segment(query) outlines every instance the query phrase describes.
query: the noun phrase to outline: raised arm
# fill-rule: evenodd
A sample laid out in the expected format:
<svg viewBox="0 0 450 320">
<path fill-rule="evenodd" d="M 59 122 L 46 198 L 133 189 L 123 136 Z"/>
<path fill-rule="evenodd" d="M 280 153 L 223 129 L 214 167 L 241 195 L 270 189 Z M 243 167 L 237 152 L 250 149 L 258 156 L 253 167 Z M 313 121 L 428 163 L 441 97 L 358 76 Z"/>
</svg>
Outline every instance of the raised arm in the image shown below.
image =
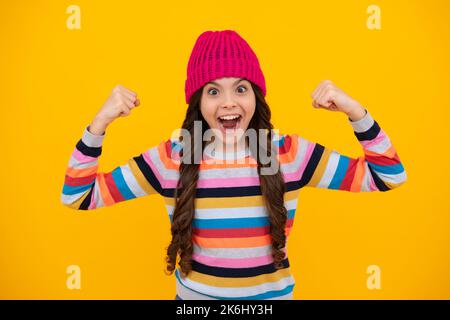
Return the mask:
<svg viewBox="0 0 450 320">
<path fill-rule="evenodd" d="M 166 151 L 166 146 L 171 141 L 163 142 L 130 159 L 124 164 L 118 166 L 109 172 L 98 172 L 98 159 L 103 151 L 101 146 L 105 135 L 95 135 L 89 132 L 89 126 L 84 129 L 82 137 L 78 142 L 71 155 L 65 175 L 64 185 L 62 191 L 61 200 L 64 205 L 77 210 L 90 210 L 106 206 L 110 206 L 119 202 L 157 193 L 163 195 L 167 194 L 157 166 L 161 160 L 161 153 Z"/>
<path fill-rule="evenodd" d="M 363 150 L 363 155 L 356 158 L 351 158 L 321 144 L 309 141 L 296 135 L 291 136 L 296 146 L 296 162 L 295 178 L 301 187 L 305 186 L 354 192 L 387 191 L 398 187 L 406 181 L 407 175 L 398 155 L 388 135 L 373 118 L 369 111 L 358 104 L 330 82 L 324 82 L 313 92 L 313 106 L 317 108 L 324 108 L 333 111 L 343 111 L 348 117 L 348 121 L 352 127 L 355 135 Z"/>
<path fill-rule="evenodd" d="M 130 159 L 125 164 L 118 166 L 110 172 L 98 172 L 98 160 L 102 151 L 102 145 L 108 125 L 113 122 L 116 118 L 130 114 L 131 109 L 140 105 L 135 93 L 121 86 L 117 86 L 113 90 L 112 94 L 89 126 L 86 126 L 81 138 L 76 145 L 71 155 L 65 175 L 64 184 L 62 189 L 61 200 L 64 205 L 77 210 L 90 210 L 143 196 L 157 193 L 163 194 L 165 190 L 161 180 L 161 176 L 158 168 L 161 152 L 170 141 L 162 142 L 137 156 Z"/>
</svg>

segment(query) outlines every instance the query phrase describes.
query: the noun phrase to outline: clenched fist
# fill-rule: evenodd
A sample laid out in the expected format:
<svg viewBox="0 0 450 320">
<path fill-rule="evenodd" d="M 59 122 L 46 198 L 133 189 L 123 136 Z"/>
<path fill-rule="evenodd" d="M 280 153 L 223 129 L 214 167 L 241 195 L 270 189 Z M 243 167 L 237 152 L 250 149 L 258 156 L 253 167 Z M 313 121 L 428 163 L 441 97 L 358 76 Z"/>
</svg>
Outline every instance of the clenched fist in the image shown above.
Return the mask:
<svg viewBox="0 0 450 320">
<path fill-rule="evenodd" d="M 116 85 L 113 89 L 111 94 L 100 110 L 97 113 L 93 121 L 89 127 L 89 131 L 94 134 L 103 134 L 109 124 L 113 122 L 116 118 L 121 117 L 128 116 L 132 109 L 140 105 L 140 102 L 135 92 L 120 85 Z"/>
<path fill-rule="evenodd" d="M 332 81 L 328 80 L 323 80 L 317 87 L 311 95 L 312 99 L 313 99 L 312 103 L 313 107 L 326 109 L 332 111 L 339 111 L 345 113 L 351 120 L 356 121 L 363 117 L 365 114 L 365 109 L 356 101 L 335 85 Z"/>
</svg>

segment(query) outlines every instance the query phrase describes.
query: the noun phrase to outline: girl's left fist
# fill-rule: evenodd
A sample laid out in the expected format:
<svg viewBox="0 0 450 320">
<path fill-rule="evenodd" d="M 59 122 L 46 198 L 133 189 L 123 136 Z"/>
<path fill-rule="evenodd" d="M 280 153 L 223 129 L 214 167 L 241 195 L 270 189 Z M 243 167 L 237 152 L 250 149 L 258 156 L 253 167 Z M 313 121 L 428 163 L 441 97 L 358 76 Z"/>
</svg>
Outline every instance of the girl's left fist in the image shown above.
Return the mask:
<svg viewBox="0 0 450 320">
<path fill-rule="evenodd" d="M 356 109 L 362 109 L 361 105 L 355 100 L 349 96 L 329 80 L 323 80 L 317 87 L 311 95 L 312 99 L 313 99 L 312 103 L 313 107 L 318 108 L 323 108 L 332 111 L 340 111 L 348 115 L 349 115 Z"/>
</svg>

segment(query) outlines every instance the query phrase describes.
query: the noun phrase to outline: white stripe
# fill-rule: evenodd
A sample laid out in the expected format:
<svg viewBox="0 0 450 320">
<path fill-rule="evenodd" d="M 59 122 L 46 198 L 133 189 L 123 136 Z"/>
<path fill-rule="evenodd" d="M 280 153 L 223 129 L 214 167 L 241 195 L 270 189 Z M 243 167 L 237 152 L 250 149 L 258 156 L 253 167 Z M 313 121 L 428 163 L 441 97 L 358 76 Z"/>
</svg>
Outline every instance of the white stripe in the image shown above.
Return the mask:
<svg viewBox="0 0 450 320">
<path fill-rule="evenodd" d="M 392 175 L 388 174 L 381 173 L 375 170 L 374 170 L 381 179 L 385 182 L 396 184 L 398 184 L 404 182 L 406 179 L 406 172 L 404 171 L 401 173 Z"/>
<path fill-rule="evenodd" d="M 71 204 L 81 198 L 85 193 L 89 191 L 89 189 L 82 192 L 76 194 L 70 195 L 69 195 L 62 193 L 61 195 L 61 199 L 62 203 L 67 204 Z"/>
<path fill-rule="evenodd" d="M 180 283 L 176 277 L 176 293 L 181 299 L 186 300 L 219 300 L 214 298 L 198 293 L 187 288 Z M 267 300 L 293 300 L 293 293 L 291 290 L 291 292 L 285 295 L 266 299 Z"/>
<path fill-rule="evenodd" d="M 91 209 L 99 208 L 105 206 L 104 202 L 101 195 L 100 190 L 98 179 L 98 176 L 95 181 L 93 193 L 93 197 L 92 201 L 95 202 L 95 207 Z"/>
<path fill-rule="evenodd" d="M 132 172 L 131 169 L 128 164 L 127 164 L 120 167 L 122 174 L 127 185 L 132 192 L 136 197 L 141 197 L 147 195 L 147 194 L 140 186 L 138 182 Z"/>
<path fill-rule="evenodd" d="M 364 174 L 362 182 L 360 191 L 363 192 L 368 192 L 372 191 L 370 187 L 371 181 L 372 180 L 370 170 L 369 172 L 368 163 L 366 162 L 364 162 Z"/>
<path fill-rule="evenodd" d="M 352 126 L 355 132 L 365 132 L 370 129 L 373 125 L 374 124 L 374 120 L 373 118 L 367 109 L 365 110 L 367 111 L 366 113 L 362 118 L 357 121 L 352 121 L 348 120 L 348 121 Z"/>
<path fill-rule="evenodd" d="M 265 293 L 269 291 L 276 291 L 281 290 L 285 288 L 290 285 L 294 284 L 295 282 L 292 276 L 287 276 L 275 282 L 269 282 L 263 283 L 259 285 L 246 287 L 221 287 L 211 286 L 197 282 L 192 280 L 187 277 L 185 279 L 181 279 L 182 283 L 188 287 L 199 292 L 209 295 L 231 298 L 235 298 L 258 295 Z"/>
<path fill-rule="evenodd" d="M 100 147 L 106 135 L 106 133 L 105 133 L 101 135 L 96 135 L 90 132 L 89 131 L 87 128 L 89 126 L 86 126 L 83 131 L 82 137 L 81 139 L 84 144 L 90 147 Z"/>
<path fill-rule="evenodd" d="M 307 151 L 308 147 L 312 142 L 309 141 L 303 138 L 293 134 L 292 139 L 297 139 L 297 146 L 298 144 L 297 152 L 292 162 L 288 163 L 281 164 L 281 169 L 283 173 L 292 173 L 298 171 L 298 170 L 305 158 Z"/>
<path fill-rule="evenodd" d="M 83 168 L 87 168 L 92 167 L 98 164 L 98 158 L 92 161 L 83 163 L 79 162 L 73 155 L 71 155 L 68 166 L 72 168 L 79 169 Z"/>
<path fill-rule="evenodd" d="M 297 207 L 298 202 L 298 198 L 294 198 L 294 199 L 287 201 L 285 201 L 285 206 L 287 210 L 289 210 L 296 209 Z"/>
<path fill-rule="evenodd" d="M 239 178 L 258 177 L 257 167 L 246 166 L 241 168 L 229 168 L 213 169 L 201 170 L 201 179 L 214 179 L 235 178 Z"/>
<path fill-rule="evenodd" d="M 219 300 L 214 298 L 204 295 L 203 295 L 194 291 L 190 290 L 183 285 L 179 282 L 178 278 L 175 277 L 176 281 L 176 293 L 181 299 L 186 300 Z"/>
<path fill-rule="evenodd" d="M 203 209 L 195 208 L 195 219 L 213 219 L 236 218 L 265 217 L 268 215 L 266 206 L 255 206 L 253 207 L 243 207 L 221 208 L 209 208 Z M 287 210 L 296 209 L 298 199 L 294 198 L 293 200 L 285 201 L 285 206 Z M 169 215 L 172 215 L 174 210 L 174 206 L 166 204 L 166 208 Z"/>
<path fill-rule="evenodd" d="M 332 180 L 337 168 L 340 156 L 340 154 L 339 153 L 335 151 L 331 151 L 327 164 L 325 171 L 317 187 L 320 188 L 328 188 Z"/>
<path fill-rule="evenodd" d="M 381 141 L 376 144 L 371 146 L 365 149 L 379 154 L 382 154 L 386 152 L 391 146 L 391 142 L 387 135 L 381 140 Z"/>
<path fill-rule="evenodd" d="M 215 169 L 201 170 L 200 173 L 199 179 L 222 178 L 227 178 L 258 177 L 257 168 L 248 166 L 241 168 L 229 168 Z M 178 180 L 179 176 L 179 171 L 174 169 L 167 169 L 161 160 L 157 146 L 145 151 L 161 176 L 165 180 Z M 308 146 L 311 142 L 297 136 L 298 135 L 293 135 L 293 139 L 298 139 L 299 148 L 293 162 L 289 163 L 281 164 L 281 172 L 288 173 L 297 171 L 305 156 Z"/>
<path fill-rule="evenodd" d="M 194 253 L 210 257 L 219 258 L 237 258 L 235 257 L 244 258 L 251 258 L 265 256 L 271 254 L 272 250 L 272 245 L 261 246 L 257 247 L 243 248 L 213 248 L 201 247 L 194 243 Z"/>
<path fill-rule="evenodd" d="M 156 146 L 146 151 L 147 155 L 150 159 L 158 172 L 164 180 L 178 180 L 179 178 L 179 171 L 175 169 L 167 169 L 161 160 L 159 154 L 158 147 Z M 163 185 L 163 180 L 159 182 Z"/>
</svg>

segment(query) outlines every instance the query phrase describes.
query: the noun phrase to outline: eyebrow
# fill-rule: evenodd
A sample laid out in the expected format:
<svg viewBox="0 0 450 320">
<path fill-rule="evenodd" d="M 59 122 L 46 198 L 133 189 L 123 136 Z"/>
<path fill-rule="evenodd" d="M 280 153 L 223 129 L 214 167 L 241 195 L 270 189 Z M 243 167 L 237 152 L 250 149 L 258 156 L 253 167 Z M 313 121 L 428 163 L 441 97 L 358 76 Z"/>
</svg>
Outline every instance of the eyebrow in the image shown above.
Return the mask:
<svg viewBox="0 0 450 320">
<path fill-rule="evenodd" d="M 241 81 L 243 80 L 247 80 L 245 78 L 241 78 L 239 79 L 232 84 L 235 85 Z M 212 81 L 210 82 L 205 83 L 208 84 L 214 84 L 220 87 L 222 86 L 216 82 Z"/>
</svg>

